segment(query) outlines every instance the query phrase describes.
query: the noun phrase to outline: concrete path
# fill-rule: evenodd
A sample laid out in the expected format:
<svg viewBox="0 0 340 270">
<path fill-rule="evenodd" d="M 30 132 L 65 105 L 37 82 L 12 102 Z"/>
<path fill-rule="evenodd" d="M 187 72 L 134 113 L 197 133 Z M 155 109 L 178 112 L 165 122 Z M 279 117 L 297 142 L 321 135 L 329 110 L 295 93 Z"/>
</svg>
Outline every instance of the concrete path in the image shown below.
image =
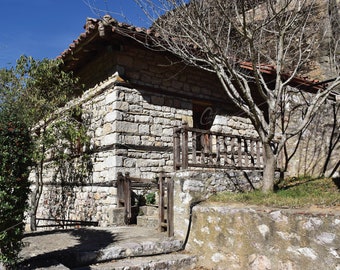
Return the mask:
<svg viewBox="0 0 340 270">
<path fill-rule="evenodd" d="M 109 269 L 122 269 L 121 266 L 127 263 L 123 261 L 124 258 L 141 257 L 171 253 L 180 250 L 182 246 L 182 241 L 172 238 L 168 238 L 165 233 L 161 233 L 153 229 L 135 226 L 128 226 L 126 227 L 116 227 L 100 228 L 96 227 L 66 230 L 43 231 L 26 234 L 23 240 L 25 246 L 20 254 L 23 259 L 19 269 L 73 269 L 88 266 L 82 269 L 107 269 L 89 265 L 120 260 L 119 268 L 111 267 Z M 193 256 L 180 254 L 179 259 L 183 261 L 187 260 Z M 154 261 L 164 261 L 165 260 L 155 257 Z M 162 269 L 160 268 L 147 268 L 150 269 Z M 144 260 L 140 261 L 145 264 Z"/>
</svg>

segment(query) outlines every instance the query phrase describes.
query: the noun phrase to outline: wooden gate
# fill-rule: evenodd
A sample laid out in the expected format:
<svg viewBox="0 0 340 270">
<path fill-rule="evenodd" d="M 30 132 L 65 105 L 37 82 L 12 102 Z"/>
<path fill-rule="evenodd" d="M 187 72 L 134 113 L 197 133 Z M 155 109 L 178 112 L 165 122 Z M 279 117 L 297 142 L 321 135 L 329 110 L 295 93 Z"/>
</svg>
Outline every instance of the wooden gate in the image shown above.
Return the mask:
<svg viewBox="0 0 340 270">
<path fill-rule="evenodd" d="M 161 173 L 157 180 L 158 184 L 159 203 L 158 207 L 159 211 L 159 231 L 166 231 L 169 237 L 174 235 L 174 214 L 173 210 L 174 206 L 174 184 L 172 178 L 165 175 Z M 125 173 L 125 177 L 120 171 L 117 178 L 117 185 L 118 207 L 124 207 L 124 224 L 129 225 L 132 217 L 132 201 L 131 199 L 132 189 L 147 185 L 152 186 L 156 184 L 154 180 L 146 179 L 142 179 L 132 178 L 128 172 Z"/>
</svg>

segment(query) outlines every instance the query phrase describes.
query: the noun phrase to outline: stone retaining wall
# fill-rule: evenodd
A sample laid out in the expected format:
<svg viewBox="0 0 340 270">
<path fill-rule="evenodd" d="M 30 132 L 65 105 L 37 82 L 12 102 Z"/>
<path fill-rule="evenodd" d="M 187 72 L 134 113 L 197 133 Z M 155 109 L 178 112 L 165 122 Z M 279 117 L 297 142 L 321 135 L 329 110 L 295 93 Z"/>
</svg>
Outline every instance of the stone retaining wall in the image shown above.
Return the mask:
<svg viewBox="0 0 340 270">
<path fill-rule="evenodd" d="M 180 171 L 173 174 L 174 184 L 174 230 L 175 236 L 185 240 L 187 234 L 190 217 L 190 209 L 195 203 L 203 201 L 213 194 L 224 191 L 237 192 L 252 190 L 254 188 L 259 188 L 262 182 L 262 173 L 259 171 L 245 171 L 243 172 L 235 170 L 222 171 L 214 170 L 195 171 L 191 170 L 184 171 Z"/>
<path fill-rule="evenodd" d="M 193 207 L 193 221 L 189 241 L 187 245 L 187 250 L 198 256 L 198 265 L 211 269 L 243 269 L 263 270 L 267 269 L 278 270 L 292 270 L 307 269 L 311 270 L 330 269 L 340 269 L 340 254 L 339 250 L 340 242 L 340 211 L 322 209 L 320 210 L 298 209 L 294 210 L 242 205 L 230 205 L 211 203 L 207 203 Z"/>
</svg>

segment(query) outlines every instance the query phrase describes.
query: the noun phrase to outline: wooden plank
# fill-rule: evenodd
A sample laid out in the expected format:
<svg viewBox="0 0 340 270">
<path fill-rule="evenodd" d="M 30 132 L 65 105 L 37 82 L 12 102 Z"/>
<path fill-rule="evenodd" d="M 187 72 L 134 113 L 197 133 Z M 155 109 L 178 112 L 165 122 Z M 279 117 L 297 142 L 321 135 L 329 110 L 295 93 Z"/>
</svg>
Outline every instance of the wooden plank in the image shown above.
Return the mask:
<svg viewBox="0 0 340 270">
<path fill-rule="evenodd" d="M 174 129 L 173 138 L 174 147 L 173 150 L 174 159 L 173 166 L 175 171 L 180 168 L 180 134 L 181 130 L 177 128 Z"/>
<path fill-rule="evenodd" d="M 220 145 L 220 137 L 218 136 L 216 136 L 216 164 L 219 165 L 220 165 L 220 150 L 221 152 Z"/>
<path fill-rule="evenodd" d="M 244 165 L 245 167 L 249 167 L 249 151 L 250 153 L 249 149 L 250 141 L 249 139 L 245 139 L 243 140 L 244 146 Z"/>
<path fill-rule="evenodd" d="M 252 139 L 250 142 L 250 164 L 253 166 L 255 166 L 255 160 L 254 155 L 255 157 L 255 153 L 256 141 L 255 143 Z"/>
<path fill-rule="evenodd" d="M 213 141 L 212 139 L 213 135 L 207 135 L 208 137 L 208 163 L 213 164 L 213 157 L 212 159 L 213 151 L 212 153 L 213 148 L 212 147 Z"/>
<path fill-rule="evenodd" d="M 238 137 L 237 140 L 237 150 L 238 148 L 237 154 L 238 156 L 237 161 L 237 165 L 238 167 L 242 166 L 242 141 L 240 137 Z"/>
<path fill-rule="evenodd" d="M 182 169 L 187 169 L 188 167 L 188 127 L 187 123 L 183 123 L 182 128 Z"/>
<path fill-rule="evenodd" d="M 197 162 L 197 156 L 196 158 L 197 152 L 197 134 L 196 132 L 192 132 L 192 162 L 195 163 Z"/>
<path fill-rule="evenodd" d="M 167 185 L 167 222 L 168 224 L 167 229 L 168 237 L 170 237 L 174 236 L 174 182 L 172 178 L 168 178 Z"/>
<path fill-rule="evenodd" d="M 118 203 L 118 207 L 123 207 L 124 205 L 125 198 L 124 197 L 124 177 L 122 173 L 120 172 L 118 172 L 117 181 L 117 191 Z"/>
<path fill-rule="evenodd" d="M 263 163 L 261 161 L 261 154 L 260 143 L 258 140 L 256 143 L 256 166 L 258 167 L 262 165 Z"/>
<path fill-rule="evenodd" d="M 124 185 L 125 203 L 124 208 L 125 206 L 125 222 L 126 224 L 130 224 L 131 216 L 132 218 L 131 205 L 131 182 L 129 178 L 129 174 L 127 171 L 125 175 Z"/>
<path fill-rule="evenodd" d="M 164 183 L 163 174 L 160 174 L 159 181 L 159 208 L 158 206 L 159 214 L 159 231 L 164 231 L 164 227 L 161 225 L 163 224 L 165 220 L 164 219 L 164 211 L 165 207 L 164 202 Z"/>
<path fill-rule="evenodd" d="M 225 165 L 230 164 L 232 164 L 231 158 L 229 158 L 228 153 L 229 152 L 231 152 L 231 145 L 230 138 L 226 137 L 223 138 L 224 153 Z"/>
</svg>

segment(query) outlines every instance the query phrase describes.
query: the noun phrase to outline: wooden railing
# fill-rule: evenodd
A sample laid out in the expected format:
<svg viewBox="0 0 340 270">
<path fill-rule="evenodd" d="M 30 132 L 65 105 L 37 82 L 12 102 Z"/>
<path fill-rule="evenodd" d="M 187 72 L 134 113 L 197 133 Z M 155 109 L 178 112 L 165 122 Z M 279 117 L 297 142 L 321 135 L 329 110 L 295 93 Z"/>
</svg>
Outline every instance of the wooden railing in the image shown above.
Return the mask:
<svg viewBox="0 0 340 270">
<path fill-rule="evenodd" d="M 263 169 L 264 160 L 262 144 L 258 138 L 221 133 L 187 127 L 189 126 L 183 123 L 182 127 L 174 129 L 174 170 L 187 169 L 190 167 L 213 168 L 221 168 L 246 169 Z"/>
<path fill-rule="evenodd" d="M 55 228 L 60 229 L 58 228 L 65 229 L 74 227 L 78 228 L 81 228 L 87 226 L 98 226 L 98 222 L 94 221 L 90 221 L 74 220 L 66 219 L 48 218 L 36 218 L 37 223 L 36 227 L 39 228 L 45 227 L 46 228 Z M 40 221 L 45 222 L 44 224 L 40 225 L 39 222 Z"/>
</svg>

